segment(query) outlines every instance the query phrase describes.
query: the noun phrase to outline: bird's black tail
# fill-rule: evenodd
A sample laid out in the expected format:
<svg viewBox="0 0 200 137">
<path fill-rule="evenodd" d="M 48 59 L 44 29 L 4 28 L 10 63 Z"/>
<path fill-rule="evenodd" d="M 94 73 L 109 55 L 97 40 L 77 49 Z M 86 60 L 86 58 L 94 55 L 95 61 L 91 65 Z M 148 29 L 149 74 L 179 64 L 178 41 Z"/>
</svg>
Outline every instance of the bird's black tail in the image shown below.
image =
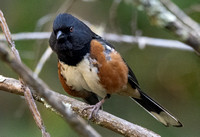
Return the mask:
<svg viewBox="0 0 200 137">
<path fill-rule="evenodd" d="M 171 114 L 165 109 L 157 103 L 147 95 L 144 92 L 140 91 L 139 90 L 140 94 L 140 98 L 138 99 L 139 98 L 130 97 L 141 106 L 156 119 L 160 122 L 164 124 L 166 126 L 172 125 L 173 126 L 178 127 L 182 127 L 183 125 Z"/>
</svg>

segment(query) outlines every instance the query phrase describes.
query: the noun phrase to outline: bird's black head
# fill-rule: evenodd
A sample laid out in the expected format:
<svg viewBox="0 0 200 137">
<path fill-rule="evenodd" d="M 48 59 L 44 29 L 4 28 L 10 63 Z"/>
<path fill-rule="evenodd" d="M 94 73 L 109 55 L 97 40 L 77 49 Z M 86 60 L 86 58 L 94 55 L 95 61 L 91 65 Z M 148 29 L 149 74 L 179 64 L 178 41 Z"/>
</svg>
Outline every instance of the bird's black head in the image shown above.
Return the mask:
<svg viewBox="0 0 200 137">
<path fill-rule="evenodd" d="M 73 16 L 69 14 L 63 13 L 64 14 L 59 14 L 54 21 L 53 26 L 53 31 L 49 40 L 50 47 L 57 53 L 59 59 L 69 65 L 75 65 L 79 63 L 83 58 L 83 56 L 89 53 L 90 47 L 90 43 L 92 39 L 92 38 L 95 34 L 90 30 L 90 28 L 81 21 Z"/>
</svg>

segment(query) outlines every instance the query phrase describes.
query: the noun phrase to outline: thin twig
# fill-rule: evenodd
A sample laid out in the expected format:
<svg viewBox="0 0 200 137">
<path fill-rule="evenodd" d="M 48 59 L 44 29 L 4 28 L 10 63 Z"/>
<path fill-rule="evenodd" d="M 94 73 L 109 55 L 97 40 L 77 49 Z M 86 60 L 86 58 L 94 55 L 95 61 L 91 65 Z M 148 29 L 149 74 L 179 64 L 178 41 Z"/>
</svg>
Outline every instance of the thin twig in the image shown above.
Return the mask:
<svg viewBox="0 0 200 137">
<path fill-rule="evenodd" d="M 15 47 L 14 40 L 13 42 L 12 37 L 9 29 L 5 19 L 2 11 L 0 9 L 0 25 L 4 33 L 6 40 L 8 43 L 13 53 L 18 60 L 21 61 L 19 54 Z"/>
<path fill-rule="evenodd" d="M 200 25 L 191 18 L 184 13 L 181 9 L 170 0 L 160 0 L 165 7 L 170 11 L 181 21 L 188 27 L 194 30 L 196 30 L 196 31 L 200 37 Z"/>
<path fill-rule="evenodd" d="M 41 40 L 48 39 L 50 36 L 50 32 L 26 32 L 22 33 L 12 34 L 12 39 L 16 41 L 21 40 Z M 0 34 L 0 41 L 6 41 L 6 39 L 4 35 L 5 34 Z"/>
<path fill-rule="evenodd" d="M 41 31 L 42 27 L 49 22 L 53 20 L 53 17 L 56 15 L 54 14 L 48 14 L 44 16 L 39 19 L 36 24 L 34 31 Z"/>
<path fill-rule="evenodd" d="M 106 33 L 108 34 L 104 34 L 103 37 L 105 37 L 107 40 L 117 42 L 122 42 L 136 44 L 140 47 L 139 48 L 143 49 L 144 47 L 148 45 L 149 46 L 159 47 L 166 48 L 177 49 L 182 50 L 195 51 L 189 46 L 188 46 L 185 44 L 179 41 L 173 40 L 161 39 L 157 38 L 143 37 L 142 36 L 140 37 L 138 36 L 136 37 L 128 35 L 122 35 L 112 34 Z"/>
<path fill-rule="evenodd" d="M 48 47 L 45 52 L 44 52 L 37 65 L 34 72 L 36 75 L 40 75 L 39 74 L 41 71 L 45 63 L 51 55 L 52 53 L 52 51 L 50 47 Z"/>
<path fill-rule="evenodd" d="M 43 121 L 40 114 L 38 110 L 35 102 L 32 96 L 32 94 L 30 90 L 24 81 L 20 78 L 19 79 L 23 86 L 22 87 L 23 91 L 24 89 L 24 93 L 25 99 L 27 103 L 35 121 L 40 130 L 41 130 L 42 134 L 43 137 L 50 137 L 50 134 L 47 132 L 46 131 L 45 127 L 43 123 Z M 10 46 L 11 50 L 13 53 L 13 54 L 18 61 L 21 62 L 21 57 L 20 59 L 19 53 L 15 47 L 14 41 L 12 39 L 11 34 L 5 19 L 1 10 L 0 11 L 0 24 L 2 29 L 4 33 L 8 43 Z"/>
<path fill-rule="evenodd" d="M 103 111 L 99 111 L 98 115 L 93 121 L 94 123 L 118 133 L 128 137 L 160 137 L 160 136 L 149 130 L 139 126 L 131 123 L 127 121 L 112 115 L 108 113 Z M 85 107 L 89 106 L 87 104 L 77 100 L 61 94 L 57 92 L 51 91 L 51 92 L 57 99 L 62 100 L 62 104 L 64 104 L 69 107 L 75 112 L 77 113 L 82 117 L 86 118 L 89 116 L 90 112 L 88 109 L 87 112 L 82 113 L 82 111 Z M 23 92 L 20 87 L 19 89 L 21 83 L 17 80 L 11 78 L 3 77 L 5 76 L 0 76 L 0 90 L 6 91 L 12 93 L 20 95 L 23 95 Z"/>
<path fill-rule="evenodd" d="M 62 114 L 65 119 L 72 128 L 73 129 L 79 134 L 82 136 L 87 137 L 100 137 L 100 135 L 80 117 L 72 112 L 69 108 L 68 106 L 64 105 L 60 99 L 56 96 L 54 92 L 51 92 L 51 91 L 45 83 L 40 79 L 29 69 L 23 64 L 16 59 L 12 54 L 10 54 L 6 48 L 6 47 L 3 43 L 1 44 L 0 45 L 0 55 L 1 59 L 7 63 L 27 84 L 34 89 L 35 92 L 41 97 L 45 99 L 45 101 L 58 111 L 61 115 Z"/>
<path fill-rule="evenodd" d="M 54 20 L 55 16 L 60 13 L 66 12 L 71 9 L 72 5 L 77 1 L 75 0 L 66 0 L 60 7 L 57 11 L 58 12 L 54 13 L 48 14 L 42 17 L 38 20 L 36 24 L 35 31 L 40 31 L 43 26 L 49 22 Z"/>
<path fill-rule="evenodd" d="M 121 42 L 135 44 L 139 45 L 141 48 L 141 44 L 143 46 L 152 46 L 168 48 L 184 50 L 193 51 L 193 49 L 188 45 L 176 40 L 171 40 L 165 39 L 155 38 L 140 36 L 134 37 L 136 36 L 125 35 L 121 35 L 110 33 L 103 33 L 102 37 L 109 41 L 117 42 Z M 36 40 L 45 39 L 49 39 L 51 33 L 49 32 L 31 32 L 29 33 L 22 33 L 12 34 L 13 40 L 17 41 L 20 40 Z M 6 40 L 3 35 L 0 34 L 0 41 L 4 41 Z"/>
<path fill-rule="evenodd" d="M 168 9 L 165 6 L 160 0 L 135 0 L 140 8 L 141 10 L 141 7 L 146 10 L 147 15 L 150 17 L 151 21 L 151 23 L 155 25 L 166 29 L 169 30 L 175 34 L 185 43 L 192 47 L 196 52 L 200 54 L 200 39 L 198 29 L 199 31 L 199 27 L 195 28 L 197 29 L 193 29 L 190 27 L 188 27 L 187 23 L 180 18 L 179 18 L 172 12 Z M 186 16 L 186 14 L 183 15 Z M 190 25 L 192 25 L 191 23 Z"/>
<path fill-rule="evenodd" d="M 0 90 L 8 92 L 22 96 L 24 96 L 24 90 L 20 87 L 22 87 L 22 85 L 19 80 L 18 80 L 11 78 L 5 77 L 2 75 L 0 75 Z M 40 97 L 36 94 L 33 94 L 33 96 L 34 100 L 35 100 L 43 104 L 45 107 L 46 108 L 52 111 L 52 112 L 56 112 L 55 113 L 60 115 L 60 113 L 59 113 L 53 108 L 49 105 L 47 103 L 44 99 Z"/>
<path fill-rule="evenodd" d="M 34 30 L 40 30 L 44 24 L 46 24 L 48 22 L 53 20 L 56 15 L 64 11 L 67 12 L 69 9 L 70 11 L 70 9 L 76 0 L 66 0 L 58 10 L 55 14 L 49 14 L 39 19 L 36 25 L 36 29 Z M 44 52 L 42 56 L 37 64 L 37 65 L 34 72 L 35 72 L 36 76 L 37 74 L 38 76 L 41 71 L 45 63 L 51 55 L 52 53 L 52 51 L 50 47 L 48 47 L 45 52 Z M 44 35 L 47 36 L 47 40 L 50 36 L 50 35 L 51 34 L 47 33 Z"/>
</svg>

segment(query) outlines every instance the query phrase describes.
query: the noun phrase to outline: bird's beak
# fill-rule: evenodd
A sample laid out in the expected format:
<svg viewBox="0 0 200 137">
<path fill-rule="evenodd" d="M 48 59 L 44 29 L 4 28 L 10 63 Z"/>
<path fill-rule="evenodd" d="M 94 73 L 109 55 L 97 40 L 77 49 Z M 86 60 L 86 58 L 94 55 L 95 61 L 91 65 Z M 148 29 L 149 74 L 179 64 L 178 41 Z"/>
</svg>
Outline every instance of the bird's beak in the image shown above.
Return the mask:
<svg viewBox="0 0 200 137">
<path fill-rule="evenodd" d="M 62 31 L 58 31 L 57 34 L 56 39 L 58 40 L 64 38 L 64 33 Z"/>
</svg>

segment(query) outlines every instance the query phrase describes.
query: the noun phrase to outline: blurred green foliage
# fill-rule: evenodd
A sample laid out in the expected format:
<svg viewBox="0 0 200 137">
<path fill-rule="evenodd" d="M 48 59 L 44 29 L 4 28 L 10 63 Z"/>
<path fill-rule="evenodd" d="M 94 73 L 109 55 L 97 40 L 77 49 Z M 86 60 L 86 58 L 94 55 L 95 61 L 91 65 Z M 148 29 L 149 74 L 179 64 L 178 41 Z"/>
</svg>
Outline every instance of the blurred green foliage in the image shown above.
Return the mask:
<svg viewBox="0 0 200 137">
<path fill-rule="evenodd" d="M 143 90 L 176 115 L 184 124 L 184 128 L 175 128 L 171 127 L 167 128 L 159 123 L 136 104 L 125 97 L 114 96 L 105 103 L 104 110 L 129 121 L 135 123 L 152 130 L 164 137 L 178 137 L 199 136 L 200 132 L 200 108 L 199 110 L 200 102 L 199 100 L 200 96 L 200 58 L 193 52 L 162 48 L 148 47 L 142 50 L 136 45 L 121 43 L 112 43 L 118 49 L 135 73 Z M 75 0 L 68 12 L 83 18 L 94 24 L 99 25 L 105 24 L 107 32 L 119 33 L 133 35 L 139 30 L 145 36 L 160 38 L 177 39 L 177 37 L 166 31 L 151 25 L 144 11 L 137 11 L 136 7 L 123 1 L 120 3 L 116 11 L 116 17 L 114 22 L 117 26 L 112 26 L 109 17 L 110 9 L 113 1 L 101 0 L 102 1 L 87 2 Z M 65 1 L 63 0 L 43 0 L 45 1 L 37 0 L 32 1 L 20 0 L 16 1 L 12 0 L 0 0 L 0 8 L 4 13 L 8 24 L 12 33 L 25 32 L 32 32 L 36 30 L 36 25 L 39 19 L 48 14 L 55 14 Z M 41 136 L 41 132 L 39 131 L 23 98 L 16 95 L 0 91 L 0 137 L 37 137 Z M 51 112 L 38 103 L 38 106 L 47 129 L 52 137 L 76 137 L 77 135 L 62 118 Z M 33 70 L 42 54 L 48 45 L 48 40 L 40 41 L 34 41 L 17 41 L 15 42 L 22 58 L 23 62 Z M 40 76 L 53 90 L 66 94 L 60 85 L 57 74 L 57 59 L 54 53 L 44 67 Z M 178 6 L 189 14 L 195 21 L 200 21 L 200 13 L 193 11 L 191 6 L 198 4 L 200 5 L 199 0 L 173 0 Z M 17 75 L 4 63 L 0 60 L 0 75 L 17 78 Z M 95 125 L 91 123 L 103 136 L 116 137 L 121 135 Z M 40 31 L 51 31 L 52 21 L 44 25 Z M 137 22 L 136 29 L 131 28 L 131 22 L 135 20 Z"/>
</svg>

